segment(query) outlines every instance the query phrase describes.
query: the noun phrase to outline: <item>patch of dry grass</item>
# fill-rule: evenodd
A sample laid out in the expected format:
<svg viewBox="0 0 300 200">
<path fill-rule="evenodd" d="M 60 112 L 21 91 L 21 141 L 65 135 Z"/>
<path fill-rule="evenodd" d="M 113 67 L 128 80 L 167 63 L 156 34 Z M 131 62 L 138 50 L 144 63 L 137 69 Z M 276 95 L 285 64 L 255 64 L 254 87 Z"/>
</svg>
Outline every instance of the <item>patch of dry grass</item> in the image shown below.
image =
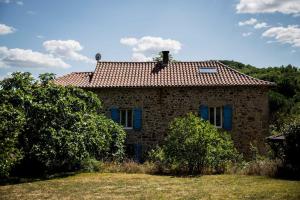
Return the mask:
<svg viewBox="0 0 300 200">
<path fill-rule="evenodd" d="M 260 159 L 261 160 L 257 159 L 258 160 L 253 160 L 248 162 L 244 162 L 232 164 L 228 166 L 227 167 L 226 173 L 232 174 L 247 175 L 254 175 L 265 176 L 274 177 L 278 176 L 278 170 L 283 167 L 282 166 L 282 162 L 280 160 Z"/>
<path fill-rule="evenodd" d="M 153 174 L 157 172 L 156 167 L 154 163 L 146 162 L 142 164 L 132 161 L 128 160 L 130 161 L 119 163 L 108 162 L 102 163 L 102 164 L 99 171 L 101 172 L 108 173 L 134 173 Z"/>
<path fill-rule="evenodd" d="M 300 181 L 278 180 L 260 176 L 228 175 L 210 175 L 195 177 L 183 177 L 161 176 L 142 174 L 106 173 L 83 173 L 73 176 L 63 178 L 12 185 L 0 186 L 0 198 L 3 199 L 93 199 L 281 199 L 300 199 Z"/>
</svg>

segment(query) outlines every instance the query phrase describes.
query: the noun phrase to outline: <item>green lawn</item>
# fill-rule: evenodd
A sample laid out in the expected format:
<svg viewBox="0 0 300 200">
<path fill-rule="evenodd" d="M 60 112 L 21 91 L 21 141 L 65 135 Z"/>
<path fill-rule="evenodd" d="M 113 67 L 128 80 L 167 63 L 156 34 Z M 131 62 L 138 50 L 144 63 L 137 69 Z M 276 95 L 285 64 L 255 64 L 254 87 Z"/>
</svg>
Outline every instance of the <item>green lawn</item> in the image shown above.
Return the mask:
<svg viewBox="0 0 300 200">
<path fill-rule="evenodd" d="M 169 199 L 242 199 L 300 199 L 300 181 L 294 181 L 280 180 L 263 177 L 255 176 L 227 175 L 212 175 L 196 177 L 182 177 L 160 176 L 141 174 L 107 173 L 83 173 L 73 176 L 43 181 L 39 181 L 12 185 L 0 186 L 0 199 Z"/>
</svg>

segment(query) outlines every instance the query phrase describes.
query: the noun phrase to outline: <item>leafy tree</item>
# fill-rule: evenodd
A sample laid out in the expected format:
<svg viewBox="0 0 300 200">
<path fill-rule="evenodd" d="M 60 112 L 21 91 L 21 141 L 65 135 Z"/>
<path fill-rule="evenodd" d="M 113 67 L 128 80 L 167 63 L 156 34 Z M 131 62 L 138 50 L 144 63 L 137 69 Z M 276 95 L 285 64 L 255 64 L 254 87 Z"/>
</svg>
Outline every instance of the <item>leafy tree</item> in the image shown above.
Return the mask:
<svg viewBox="0 0 300 200">
<path fill-rule="evenodd" d="M 246 65 L 242 63 L 234 61 L 222 60 L 221 62 L 241 72 L 254 77 L 264 80 L 274 82 L 276 83 L 276 87 L 271 88 L 269 94 L 271 122 L 274 126 L 279 131 L 282 127 L 287 118 L 298 116 L 300 115 L 299 111 L 300 95 L 300 69 L 296 67 L 291 65 L 276 67 L 258 68 L 250 65 Z"/>
<path fill-rule="evenodd" d="M 102 160 L 106 159 L 121 160 L 124 155 L 124 148 L 125 132 L 121 127 L 105 117 L 100 111 L 101 107 L 101 102 L 95 94 L 73 87 L 64 87 L 53 84 L 53 74 L 46 74 L 40 75 L 40 81 L 35 81 L 29 73 L 19 73 L 13 73 L 11 78 L 6 79 L 1 82 L 0 98 L 1 102 L 0 106 L 3 110 L 0 115 L 3 119 L 1 126 L 3 134 L 0 142 L 8 145 L 5 148 L 5 152 L 18 152 L 21 156 L 13 156 L 13 158 L 23 158 L 8 161 L 7 156 L 1 160 L 1 166 L 7 166 L 4 171 L 4 175 L 8 174 L 9 170 L 13 167 L 15 172 L 20 174 L 32 172 L 37 173 L 53 173 L 61 171 L 75 170 L 79 168 L 81 163 L 88 158 Z M 20 164 L 14 166 L 17 162 L 20 159 Z M 5 142 L 8 140 L 13 142 L 10 144 Z M 14 119 L 19 119 L 17 124 Z M 10 127 L 10 129 L 5 129 L 5 127 Z M 8 162 L 12 164 L 4 164 Z"/>
<path fill-rule="evenodd" d="M 299 157 L 300 153 L 300 118 L 299 118 L 291 122 L 287 125 L 286 125 L 282 131 L 285 137 L 285 142 L 283 146 L 284 159 L 286 163 L 286 164 L 290 164 L 299 174 L 300 176 L 300 161 Z"/>
<path fill-rule="evenodd" d="M 188 116 L 176 118 L 171 122 L 168 135 L 165 142 L 161 149 L 158 150 L 159 160 L 163 160 L 165 162 L 178 167 L 178 169 L 187 169 L 189 173 L 201 172 L 205 168 L 211 168 L 219 172 L 223 170 L 226 161 L 231 161 L 237 158 L 237 152 L 229 135 L 225 132 L 220 132 L 208 122 L 203 120 L 192 114 L 186 115 Z"/>
<path fill-rule="evenodd" d="M 2 104 L 0 107 L 0 177 L 8 176 L 11 168 L 15 165 L 20 161 L 22 157 L 22 153 L 18 146 L 18 137 L 23 128 L 25 121 L 24 114 L 10 105 L 6 105 Z"/>
</svg>

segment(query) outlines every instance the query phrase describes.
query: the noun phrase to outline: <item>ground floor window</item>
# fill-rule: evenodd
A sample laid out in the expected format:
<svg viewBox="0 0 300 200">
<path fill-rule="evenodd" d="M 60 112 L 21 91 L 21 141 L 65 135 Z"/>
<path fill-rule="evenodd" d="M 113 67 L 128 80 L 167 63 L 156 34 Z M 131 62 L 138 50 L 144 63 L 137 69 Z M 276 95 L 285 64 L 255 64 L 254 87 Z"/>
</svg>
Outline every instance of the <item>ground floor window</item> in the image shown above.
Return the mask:
<svg viewBox="0 0 300 200">
<path fill-rule="evenodd" d="M 120 124 L 126 129 L 132 129 L 133 127 L 133 113 L 131 109 L 122 109 L 124 110 L 120 110 Z"/>
<path fill-rule="evenodd" d="M 223 117 L 222 112 L 223 112 L 222 107 L 210 107 L 209 110 L 209 120 L 211 124 L 218 128 L 222 128 Z"/>
</svg>

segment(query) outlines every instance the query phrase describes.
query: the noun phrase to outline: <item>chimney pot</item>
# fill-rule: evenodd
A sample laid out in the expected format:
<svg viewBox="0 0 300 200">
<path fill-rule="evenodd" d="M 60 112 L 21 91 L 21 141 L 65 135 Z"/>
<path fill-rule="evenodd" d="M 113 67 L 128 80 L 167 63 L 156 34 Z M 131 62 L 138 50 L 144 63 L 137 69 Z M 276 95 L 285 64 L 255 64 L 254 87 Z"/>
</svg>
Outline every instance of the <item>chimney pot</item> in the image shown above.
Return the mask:
<svg viewBox="0 0 300 200">
<path fill-rule="evenodd" d="M 168 65 L 169 61 L 169 51 L 162 51 L 163 57 L 163 65 Z"/>
</svg>

